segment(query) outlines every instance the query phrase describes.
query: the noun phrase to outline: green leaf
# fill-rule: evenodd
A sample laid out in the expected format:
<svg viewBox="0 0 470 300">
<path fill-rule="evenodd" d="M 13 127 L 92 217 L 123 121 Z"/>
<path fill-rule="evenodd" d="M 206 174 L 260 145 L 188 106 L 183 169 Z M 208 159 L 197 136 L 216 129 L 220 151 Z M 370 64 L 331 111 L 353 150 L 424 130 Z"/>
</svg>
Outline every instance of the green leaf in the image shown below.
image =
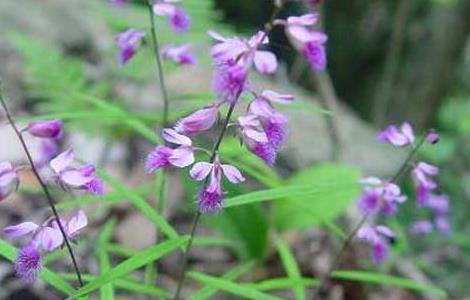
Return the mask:
<svg viewBox="0 0 470 300">
<path fill-rule="evenodd" d="M 307 278 L 292 279 L 290 278 L 273 278 L 254 283 L 247 284 L 247 285 L 261 291 L 279 290 L 293 288 L 299 288 L 312 287 L 318 285 L 318 280 Z"/>
<path fill-rule="evenodd" d="M 375 284 L 387 285 L 410 289 L 413 290 L 424 293 L 430 293 L 435 294 L 441 297 L 446 297 L 447 294 L 445 290 L 435 286 L 414 281 L 410 279 L 399 277 L 389 275 L 385 274 L 353 270 L 340 270 L 332 272 L 332 277 L 339 279 L 357 281 Z"/>
<path fill-rule="evenodd" d="M 233 281 L 243 274 L 247 272 L 253 268 L 255 264 L 253 262 L 250 262 L 243 264 L 236 267 L 222 275 L 221 278 L 225 280 Z M 188 299 L 189 300 L 203 300 L 208 299 L 217 293 L 218 289 L 218 288 L 211 286 L 207 286 L 192 294 Z"/>
<path fill-rule="evenodd" d="M 280 256 L 283 266 L 287 273 L 288 277 L 294 281 L 300 279 L 301 277 L 300 271 L 294 256 L 290 250 L 288 246 L 281 237 L 276 237 L 276 246 Z M 305 290 L 301 287 L 292 287 L 297 300 L 306 300 Z"/>
<path fill-rule="evenodd" d="M 169 298 L 172 294 L 168 291 L 152 285 L 146 285 L 137 281 L 133 280 L 129 278 L 124 278 L 118 279 L 113 280 L 113 284 L 117 289 L 134 292 L 137 292 L 144 295 L 148 295 L 161 298 Z M 72 273 L 61 273 L 58 275 L 62 278 L 69 280 L 74 280 L 76 276 Z M 98 277 L 87 274 L 83 274 L 83 280 L 89 282 L 94 280 Z"/>
<path fill-rule="evenodd" d="M 40 275 L 42 280 L 43 280 L 58 290 L 69 296 L 75 292 L 75 289 L 66 282 L 55 273 L 51 271 L 47 268 L 43 267 Z M 9 244 L 4 240 L 0 239 L 0 255 L 12 262 L 16 259 L 17 253 L 17 249 L 13 246 Z"/>
<path fill-rule="evenodd" d="M 110 259 L 106 249 L 106 245 L 107 245 L 111 237 L 116 223 L 115 219 L 112 219 L 105 224 L 99 235 L 98 240 L 98 245 L 97 252 L 99 260 L 101 274 L 108 272 L 111 268 Z M 101 295 L 100 299 L 107 300 L 114 300 L 114 289 L 112 283 L 104 284 L 100 289 Z"/>
<path fill-rule="evenodd" d="M 299 229 L 309 228 L 316 225 L 324 225 L 334 230 L 334 232 L 343 236 L 342 232 L 333 223 L 334 219 L 346 210 L 353 200 L 357 199 L 361 188 L 357 182 L 359 180 L 360 174 L 357 169 L 348 166 L 331 164 L 324 164 L 307 169 L 301 172 L 288 181 L 290 185 L 308 185 L 311 191 L 305 190 L 303 194 L 299 191 L 294 191 L 292 195 L 288 195 L 286 200 L 274 202 L 274 219 L 278 230 Z"/>
<path fill-rule="evenodd" d="M 229 280 L 224 279 L 207 275 L 202 273 L 194 272 L 189 272 L 188 276 L 195 280 L 210 286 L 227 292 L 239 296 L 244 298 L 242 299 L 267 300 L 281 300 L 282 298 L 263 293 L 257 290 L 241 284 L 235 283 Z"/>
<path fill-rule="evenodd" d="M 178 234 L 174 228 L 159 214 L 156 211 L 150 204 L 137 193 L 131 189 L 127 188 L 120 182 L 102 170 L 98 170 L 97 173 L 103 180 L 109 184 L 118 192 L 129 199 L 134 206 L 141 211 L 141 213 L 154 223 L 156 227 L 160 229 L 166 235 L 171 238 L 175 238 L 178 237 Z"/>
<path fill-rule="evenodd" d="M 189 238 L 190 237 L 184 236 L 183 237 L 171 239 L 154 246 L 150 247 L 135 254 L 107 272 L 96 277 L 96 279 L 88 283 L 73 294 L 75 296 L 79 296 L 87 294 L 114 280 L 130 273 L 139 268 L 164 256 L 184 245 L 188 242 Z"/>
</svg>

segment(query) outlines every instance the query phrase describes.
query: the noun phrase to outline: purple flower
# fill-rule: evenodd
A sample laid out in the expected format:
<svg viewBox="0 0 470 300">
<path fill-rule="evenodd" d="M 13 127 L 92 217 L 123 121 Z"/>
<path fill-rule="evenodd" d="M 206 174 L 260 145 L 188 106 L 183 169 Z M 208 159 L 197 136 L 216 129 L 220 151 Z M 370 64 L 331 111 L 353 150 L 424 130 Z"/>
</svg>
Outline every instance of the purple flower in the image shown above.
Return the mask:
<svg viewBox="0 0 470 300">
<path fill-rule="evenodd" d="M 190 17 L 184 9 L 174 6 L 173 3 L 180 2 L 180 0 L 161 0 L 153 5 L 153 11 L 155 15 L 160 16 L 166 17 L 169 21 L 171 25 L 175 32 L 182 33 L 188 31 L 191 22 Z"/>
<path fill-rule="evenodd" d="M 42 266 L 41 257 L 40 253 L 34 244 L 30 243 L 19 250 L 15 262 L 15 267 L 14 265 L 16 275 L 24 282 L 30 284 L 34 283 L 37 279 L 40 272 Z"/>
<path fill-rule="evenodd" d="M 368 214 L 375 213 L 379 211 L 386 215 L 390 215 L 396 213 L 398 205 L 407 199 L 405 195 L 401 194 L 401 190 L 397 185 L 380 179 L 375 177 L 370 177 L 361 180 L 360 183 L 367 185 L 363 190 L 358 202 L 359 207 L 364 214 Z"/>
<path fill-rule="evenodd" d="M 218 116 L 218 106 L 213 104 L 202 109 L 198 110 L 187 116 L 181 119 L 177 122 L 175 126 L 175 130 L 181 133 L 189 135 L 201 132 L 210 129 L 214 125 L 217 120 Z"/>
<path fill-rule="evenodd" d="M 213 88 L 217 95 L 220 100 L 224 102 L 234 103 L 237 102 L 241 94 L 245 89 L 247 85 L 247 68 L 240 64 L 236 63 L 232 61 L 226 61 L 226 62 L 214 65 L 213 84 Z"/>
<path fill-rule="evenodd" d="M 409 123 L 406 122 L 401 125 L 400 129 L 395 125 L 389 125 L 386 129 L 379 133 L 377 137 L 378 141 L 389 143 L 395 146 L 405 146 L 413 144 L 415 138 L 413 129 Z"/>
<path fill-rule="evenodd" d="M 272 74 L 277 70 L 278 64 L 276 56 L 271 52 L 257 49 L 262 45 L 269 43 L 269 40 L 264 31 L 259 31 L 252 37 L 248 39 L 244 39 L 236 37 L 232 38 L 226 38 L 214 31 L 209 31 L 208 34 L 218 42 L 211 49 L 210 53 L 216 64 L 224 64 L 227 62 L 234 62 L 241 65 L 244 65 L 246 69 L 250 68 L 252 64 L 259 73 L 264 74 Z"/>
<path fill-rule="evenodd" d="M 56 156 L 59 152 L 59 148 L 58 141 L 55 139 L 41 139 L 40 142 L 38 152 L 33 154 L 34 163 L 37 168 L 41 168 L 47 165 L 52 158 Z"/>
<path fill-rule="evenodd" d="M 167 46 L 162 49 L 161 54 L 163 58 L 171 60 L 175 63 L 181 65 L 191 65 L 195 64 L 196 60 L 195 56 L 189 52 L 190 46 L 191 48 L 190 44 L 186 44 L 179 46 L 175 46 L 171 45 Z"/>
<path fill-rule="evenodd" d="M 41 138 L 60 138 L 63 128 L 63 124 L 61 120 L 47 120 L 45 121 L 37 121 L 29 123 L 26 129 L 30 134 L 36 137 Z"/>
<path fill-rule="evenodd" d="M 431 133 L 428 133 L 426 137 L 426 141 L 431 144 L 437 144 L 439 142 L 440 138 L 438 134 L 434 132 L 429 132 Z"/>
<path fill-rule="evenodd" d="M 449 209 L 449 197 L 446 195 L 438 195 L 430 194 L 427 201 L 426 206 L 432 210 L 436 215 L 444 215 L 448 213 Z"/>
<path fill-rule="evenodd" d="M 449 223 L 447 217 L 443 216 L 438 216 L 435 221 L 437 230 L 441 233 L 445 235 L 449 235 L 451 232 L 451 228 Z"/>
<path fill-rule="evenodd" d="M 236 184 L 245 181 L 245 179 L 238 169 L 231 165 L 225 164 L 221 164 L 217 156 L 214 163 L 203 162 L 199 162 L 194 165 L 190 172 L 191 177 L 195 180 L 200 181 L 204 180 L 210 175 L 209 181 L 201 190 L 199 194 L 198 201 L 199 211 L 202 213 L 214 213 L 220 211 L 223 207 L 223 193 L 221 183 L 222 172 L 230 182 Z"/>
<path fill-rule="evenodd" d="M 240 130 L 241 136 L 250 151 L 263 160 L 267 164 L 271 166 L 275 163 L 277 155 L 277 151 L 269 141 L 268 137 L 261 125 L 261 123 L 256 115 L 249 114 L 238 118 L 238 123 Z"/>
<path fill-rule="evenodd" d="M 50 166 L 55 173 L 61 185 L 80 190 L 84 190 L 99 195 L 103 195 L 103 184 L 100 178 L 96 176 L 94 166 L 89 164 L 84 166 L 78 166 L 74 164 L 74 154 L 72 149 L 69 149 L 59 155 L 50 161 Z"/>
<path fill-rule="evenodd" d="M 433 227 L 432 223 L 428 220 L 421 220 L 413 223 L 410 228 L 410 233 L 414 235 L 421 235 L 430 233 L 433 231 Z"/>
<path fill-rule="evenodd" d="M 6 198 L 13 192 L 17 190 L 19 183 L 19 179 L 16 170 L 15 170 L 10 162 L 1 162 L 0 165 L 0 201 Z"/>
<path fill-rule="evenodd" d="M 307 14 L 300 16 L 293 16 L 286 19 L 288 20 L 276 20 L 276 24 L 280 24 L 285 26 L 286 35 L 295 49 L 305 57 L 309 63 L 313 71 L 317 72 L 325 69 L 327 60 L 326 53 L 325 44 L 327 40 L 327 35 L 322 32 L 310 29 L 308 27 L 313 25 L 318 22 L 318 14 Z"/>
<path fill-rule="evenodd" d="M 386 260 L 389 254 L 389 244 L 396 238 L 396 234 L 388 227 L 380 225 L 372 227 L 368 226 L 364 226 L 359 229 L 357 233 L 357 237 L 361 240 L 365 241 L 371 245 L 371 253 L 373 260 L 375 264 L 381 263 Z"/>
<path fill-rule="evenodd" d="M 436 166 L 423 162 L 419 162 L 416 167 L 412 171 L 412 177 L 416 187 L 416 197 L 419 205 L 425 205 L 429 198 L 430 192 L 437 187 L 437 183 L 430 177 L 438 174 L 439 170 Z"/>
<path fill-rule="evenodd" d="M 4 234 L 10 238 L 19 238 L 28 235 L 32 236 L 31 244 L 35 245 L 37 249 L 41 248 L 45 251 L 51 251 L 61 246 L 64 242 L 62 234 L 56 220 L 47 221 L 41 225 L 31 222 L 24 222 L 17 225 L 9 226 L 4 228 Z M 72 240 L 78 237 L 80 230 L 87 226 L 87 218 L 85 213 L 81 209 L 73 215 L 69 221 L 61 220 L 63 226 L 68 238 Z"/>
<path fill-rule="evenodd" d="M 148 173 L 152 173 L 162 168 L 166 168 L 172 166 L 183 168 L 191 165 L 194 161 L 194 154 L 191 139 L 179 133 L 173 129 L 164 129 L 162 132 L 163 139 L 170 143 L 178 146 L 177 148 L 173 148 L 165 146 L 158 146 L 146 157 L 145 168 Z"/>
<path fill-rule="evenodd" d="M 118 60 L 119 60 L 120 64 L 124 64 L 128 61 L 134 56 L 137 51 L 138 44 L 145 36 L 145 31 L 137 29 L 129 29 L 125 31 L 116 35 L 116 41 L 117 45 L 120 49 Z"/>
</svg>

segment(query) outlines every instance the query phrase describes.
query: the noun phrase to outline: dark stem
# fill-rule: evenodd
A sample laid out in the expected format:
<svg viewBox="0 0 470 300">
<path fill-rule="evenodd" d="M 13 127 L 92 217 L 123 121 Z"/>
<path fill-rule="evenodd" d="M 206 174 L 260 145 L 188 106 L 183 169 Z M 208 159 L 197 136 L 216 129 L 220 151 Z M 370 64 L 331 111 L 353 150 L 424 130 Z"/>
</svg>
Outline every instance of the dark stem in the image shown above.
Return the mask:
<svg viewBox="0 0 470 300">
<path fill-rule="evenodd" d="M 179 280 L 178 279 L 177 289 L 175 293 L 174 300 L 179 300 L 180 295 L 183 284 L 186 277 L 187 268 L 189 256 L 195 234 L 201 215 L 200 211 L 197 211 L 194 218 L 190 234 L 190 238 L 186 247 L 185 251 L 183 255 L 183 262 L 182 269 Z M 211 153 L 210 162 L 213 163 L 217 155 L 219 148 L 227 130 L 229 122 L 233 113 L 236 103 L 237 102 L 233 102 L 230 106 L 225 119 L 222 129 L 214 146 Z"/>
<path fill-rule="evenodd" d="M 182 271 L 177 285 L 177 289 L 174 296 L 173 300 L 179 300 L 180 295 L 183 284 L 186 276 L 188 260 L 192 244 L 195 234 L 201 215 L 201 214 L 198 210 L 194 218 L 193 224 L 191 229 L 190 238 L 184 253 Z M 231 103 L 224 122 L 222 129 L 216 142 L 212 150 L 210 158 L 210 162 L 213 163 L 217 155 L 218 151 L 226 132 L 237 101 L 233 101 L 235 102 Z M 262 43 L 272 30 L 274 21 L 278 14 L 282 10 L 282 5 L 276 6 L 268 22 L 265 26 L 265 33 L 262 38 L 260 43 Z"/>
<path fill-rule="evenodd" d="M 328 271 L 321 279 L 317 287 L 314 295 L 313 300 L 317 299 L 323 290 L 324 286 L 329 279 L 334 270 L 336 270 L 340 263 L 342 258 L 346 251 L 349 247 L 353 240 L 357 232 L 366 222 L 371 214 L 364 214 L 360 221 L 355 225 L 353 229 L 348 235 L 340 250 L 334 259 L 332 264 Z M 405 172 L 409 166 L 409 164 L 415 157 L 418 151 L 423 144 L 425 140 L 426 134 L 420 140 L 417 145 L 413 147 L 412 151 L 410 152 L 398 171 L 395 174 L 390 182 L 397 183 L 400 178 Z"/>
<path fill-rule="evenodd" d="M 154 17 L 153 10 L 150 0 L 144 0 L 144 1 L 148 8 L 149 19 L 151 27 L 151 34 L 152 46 L 155 57 L 155 60 L 158 72 L 158 77 L 164 105 L 163 110 L 163 125 L 164 127 L 168 124 L 169 106 L 169 100 L 165 82 L 162 60 L 160 55 L 159 44 L 156 33 L 156 29 Z"/>
<path fill-rule="evenodd" d="M 30 152 L 20 131 L 16 125 L 9 111 L 5 102 L 5 98 L 2 85 L 0 80 L 0 101 L 8 121 L 17 136 L 26 155 L 32 170 L 40 185 L 45 195 L 49 205 L 52 211 L 57 223 L 66 245 L 68 251 L 79 283 L 81 287 L 84 285 L 78 265 L 68 237 L 64 229 L 61 219 L 55 206 L 55 201 L 49 191 L 47 186 L 42 179 L 38 171 L 35 166 Z"/>
</svg>

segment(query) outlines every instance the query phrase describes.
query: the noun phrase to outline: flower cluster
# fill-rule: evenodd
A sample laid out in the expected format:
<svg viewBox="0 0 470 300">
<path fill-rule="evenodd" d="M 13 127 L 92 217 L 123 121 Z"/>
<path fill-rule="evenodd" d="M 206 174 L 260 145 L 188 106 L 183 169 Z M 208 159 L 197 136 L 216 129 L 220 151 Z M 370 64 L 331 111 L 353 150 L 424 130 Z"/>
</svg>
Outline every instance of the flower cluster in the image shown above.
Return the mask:
<svg viewBox="0 0 470 300">
<path fill-rule="evenodd" d="M 159 0 L 153 4 L 152 9 L 155 16 L 164 17 L 168 19 L 169 23 L 175 32 L 179 34 L 183 33 L 189 30 L 191 24 L 189 15 L 184 9 L 177 6 L 175 4 L 183 0 Z M 116 35 L 116 43 L 119 49 L 118 60 L 120 64 L 126 64 L 137 52 L 139 45 L 146 35 L 145 31 L 140 29 L 131 28 Z M 191 44 L 184 44 L 182 45 L 168 45 L 163 48 L 160 54 L 165 59 L 170 60 L 179 65 L 191 65 L 195 63 L 196 59 L 194 55 L 190 53 Z M 128 2 L 128 0 L 110 0 L 114 4 L 123 4 Z"/>
<path fill-rule="evenodd" d="M 56 219 L 50 219 L 40 225 L 30 222 L 24 222 L 20 224 L 4 228 L 4 234 L 11 238 L 16 238 L 31 235 L 31 240 L 19 251 L 15 264 L 15 270 L 17 274 L 24 282 L 31 283 L 35 281 L 41 269 L 41 253 L 51 251 L 63 245 L 64 239 L 58 223 Z M 35 161 L 34 168 L 49 166 L 53 174 L 51 178 L 60 186 L 65 189 L 72 189 L 83 190 L 98 195 L 104 195 L 103 181 L 95 173 L 95 167 L 90 164 L 83 165 L 76 162 L 74 156 L 73 151 L 69 149 L 53 158 L 48 151 L 48 157 L 43 156 L 44 164 L 38 165 Z M 21 131 L 22 135 L 26 133 L 34 138 L 38 138 L 45 141 L 54 142 L 54 153 L 58 150 L 58 141 L 63 135 L 63 123 L 59 120 L 34 121 L 29 124 Z M 15 167 L 9 162 L 0 162 L 0 200 L 4 199 L 17 189 L 20 182 L 18 174 L 18 170 L 27 166 L 19 166 Z M 77 211 L 69 221 L 59 220 L 69 240 L 75 240 L 80 232 L 87 224 L 87 217 L 83 211 Z"/>
<path fill-rule="evenodd" d="M 37 278 L 42 266 L 41 261 L 41 253 L 52 251 L 62 246 L 65 241 L 59 227 L 58 223 L 55 219 L 51 219 L 39 225 L 32 222 L 24 222 L 17 225 L 9 226 L 4 228 L 4 234 L 10 238 L 20 238 L 28 235 L 32 238 L 27 244 L 20 249 L 15 264 L 15 270 L 17 275 L 24 281 L 28 283 L 33 283 Z M 69 221 L 60 221 L 69 240 L 73 240 L 77 239 L 80 232 L 87 224 L 87 218 L 84 212 L 80 210 L 73 215 Z"/>
<path fill-rule="evenodd" d="M 175 167 L 183 168 L 193 165 L 190 172 L 192 179 L 205 182 L 198 195 L 199 212 L 210 213 L 219 211 L 223 208 L 224 194 L 222 187 L 222 173 L 230 183 L 238 184 L 246 179 L 236 167 L 222 163 L 218 148 L 228 127 L 235 128 L 242 144 L 246 145 L 247 149 L 271 166 L 275 163 L 277 155 L 286 138 L 288 118 L 274 106 L 278 104 L 289 104 L 294 100 L 293 96 L 269 90 L 258 92 L 250 89 L 249 74 L 252 69 L 261 74 L 274 74 L 278 68 L 278 60 L 272 52 L 267 50 L 269 42 L 269 31 L 259 31 L 249 38 L 233 37 L 225 37 L 214 31 L 207 32 L 216 41 L 209 51 L 213 62 L 213 89 L 217 97 L 216 101 L 178 120 L 172 128 L 166 128 L 161 132 L 166 144 L 157 146 L 147 156 L 144 167 L 150 174 L 162 168 Z M 310 40 L 305 40 L 302 51 L 315 65 L 316 70 L 324 69 L 326 62 L 324 44 L 327 36 L 306 27 L 315 24 L 317 15 L 306 15 L 299 17 L 293 17 L 287 20 L 277 20 L 265 28 L 271 28 L 276 24 L 285 25 L 288 32 L 297 30 L 293 26 L 309 35 Z M 193 136 L 210 129 L 218 122 L 220 109 L 229 106 L 223 129 L 214 150 L 210 151 L 193 145 Z M 187 51 L 189 46 L 172 46 L 163 48 L 161 56 L 180 64 L 190 64 L 194 61 Z M 230 119 L 243 94 L 251 97 L 243 115 L 237 116 L 236 121 L 232 123 Z M 210 154 L 209 161 L 195 162 L 194 152 L 200 150 Z M 168 5 L 170 1 L 157 2 L 155 8 L 160 10 Z M 294 34 L 295 43 L 304 37 Z M 161 11 L 157 15 L 164 15 Z"/>
<path fill-rule="evenodd" d="M 409 162 L 414 164 L 411 173 L 411 177 L 415 185 L 416 191 L 416 198 L 418 207 L 427 207 L 434 213 L 436 226 L 441 233 L 449 233 L 450 227 L 447 221 L 446 215 L 448 211 L 449 203 L 447 196 L 437 195 L 433 193 L 437 188 L 437 183 L 434 178 L 438 174 L 439 170 L 437 167 L 425 162 Z M 381 214 L 386 215 L 392 215 L 397 213 L 399 205 L 406 201 L 407 197 L 401 193 L 400 187 L 394 182 L 384 180 L 374 177 L 369 177 L 360 181 L 364 186 L 363 191 L 358 201 L 359 208 L 365 216 Z M 388 257 L 390 243 L 395 239 L 396 235 L 391 229 L 385 226 L 379 225 L 372 226 L 366 225 L 361 228 L 357 233 L 358 238 L 370 244 L 373 261 L 378 264 Z M 420 145 L 415 144 L 416 139 L 413 128 L 410 124 L 406 122 L 399 126 L 391 125 L 386 128 L 377 135 L 377 140 L 398 147 L 411 147 L 414 153 Z M 411 225 L 410 232 L 414 234 L 421 234 L 431 232 L 433 228 L 432 222 L 428 220 L 420 220 Z M 432 132 L 427 135 L 425 140 L 430 144 L 435 144 L 439 141 L 439 137 L 436 133 Z"/>
</svg>

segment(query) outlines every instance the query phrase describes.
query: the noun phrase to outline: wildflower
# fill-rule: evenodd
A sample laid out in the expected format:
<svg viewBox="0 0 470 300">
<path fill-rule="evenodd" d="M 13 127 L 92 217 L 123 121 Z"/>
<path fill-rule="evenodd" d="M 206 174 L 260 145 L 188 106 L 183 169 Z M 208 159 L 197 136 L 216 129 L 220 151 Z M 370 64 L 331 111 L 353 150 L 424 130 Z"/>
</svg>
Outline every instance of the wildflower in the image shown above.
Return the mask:
<svg viewBox="0 0 470 300">
<path fill-rule="evenodd" d="M 116 41 L 117 45 L 120 49 L 118 60 L 119 60 L 120 64 L 124 64 L 128 61 L 134 56 L 137 51 L 138 44 L 145 36 L 145 31 L 137 29 L 129 29 L 125 31 L 116 35 Z"/>
<path fill-rule="evenodd" d="M 35 167 L 40 168 L 41 168 L 48 164 L 51 159 L 57 155 L 59 151 L 59 147 L 58 142 L 56 139 L 41 139 L 39 145 L 39 147 L 37 151 L 38 152 L 33 155 L 34 163 Z"/>
<path fill-rule="evenodd" d="M 175 128 L 176 131 L 185 134 L 189 135 L 193 134 L 210 129 L 214 125 L 217 120 L 218 116 L 218 106 L 213 104 L 202 109 L 198 110 L 187 116 L 181 119 L 176 123 Z"/>
<path fill-rule="evenodd" d="M 284 95 L 271 91 L 265 91 L 250 104 L 249 110 L 251 114 L 258 116 L 269 141 L 275 150 L 278 151 L 284 142 L 287 129 L 288 118 L 273 107 L 271 102 L 288 103 L 294 98 L 289 95 Z"/>
<path fill-rule="evenodd" d="M 61 120 L 48 120 L 44 121 L 37 121 L 29 123 L 25 130 L 33 136 L 40 138 L 59 138 L 62 133 L 63 125 Z"/>
<path fill-rule="evenodd" d="M 244 39 L 236 37 L 230 38 L 226 38 L 214 31 L 209 31 L 208 34 L 218 42 L 211 49 L 210 53 L 216 64 L 223 64 L 229 62 L 233 62 L 245 66 L 246 70 L 250 68 L 252 64 L 259 73 L 264 74 L 272 74 L 277 70 L 278 64 L 276 56 L 271 52 L 257 49 L 262 45 L 269 43 L 269 39 L 264 31 L 259 31 L 252 37 L 248 39 Z"/>
<path fill-rule="evenodd" d="M 170 143 L 178 146 L 177 148 L 173 148 L 165 146 L 158 146 L 146 157 L 145 168 L 148 173 L 153 173 L 159 169 L 174 166 L 181 168 L 191 165 L 194 161 L 194 155 L 191 138 L 178 133 L 175 129 L 164 129 L 162 132 L 163 139 Z"/>
<path fill-rule="evenodd" d="M 359 199 L 358 204 L 361 211 L 365 214 L 375 213 L 379 211 L 386 215 L 390 215 L 396 213 L 398 204 L 402 203 L 406 200 L 406 196 L 401 194 L 401 190 L 396 184 L 379 179 L 375 177 L 371 177 L 360 180 L 360 183 L 368 185 L 364 189 Z"/>
<path fill-rule="evenodd" d="M 437 144 L 439 142 L 440 138 L 438 134 L 434 132 L 429 132 L 431 133 L 428 133 L 426 137 L 426 141 L 431 144 Z"/>
<path fill-rule="evenodd" d="M 217 95 L 220 100 L 224 102 L 233 103 L 237 102 L 242 92 L 246 89 L 247 83 L 247 79 L 248 71 L 246 67 L 240 64 L 236 63 L 232 61 L 226 61 L 226 62 L 218 64 L 214 66 L 213 83 L 213 88 Z"/>
<path fill-rule="evenodd" d="M 196 57 L 189 52 L 190 46 L 191 48 L 190 44 L 186 44 L 179 46 L 175 46 L 171 45 L 167 46 L 162 49 L 161 54 L 163 58 L 171 60 L 175 63 L 181 65 L 191 65 L 195 64 L 196 60 Z"/>
<path fill-rule="evenodd" d="M 201 181 L 211 175 L 208 183 L 201 190 L 199 194 L 198 201 L 199 211 L 202 213 L 212 213 L 220 211 L 223 207 L 223 193 L 221 183 L 222 172 L 230 182 L 236 184 L 246 180 L 236 167 L 226 164 L 221 164 L 217 156 L 213 163 L 203 162 L 199 162 L 194 165 L 190 172 L 191 177 L 197 181 Z"/>
<path fill-rule="evenodd" d="M 409 123 L 405 122 L 401 126 L 399 130 L 396 125 L 390 125 L 384 130 L 378 134 L 377 139 L 382 142 L 386 142 L 391 144 L 395 146 L 405 146 L 413 144 L 415 138 L 414 134 L 413 129 Z"/>
<path fill-rule="evenodd" d="M 412 171 L 412 177 L 416 187 L 416 197 L 419 205 L 423 205 L 427 203 L 428 199 L 429 199 L 430 191 L 434 190 L 437 186 L 437 183 L 430 177 L 437 175 L 439 171 L 437 167 L 427 163 L 423 162 L 419 162 L 416 167 Z"/>
<path fill-rule="evenodd" d="M 171 25 L 175 32 L 180 33 L 186 32 L 189 29 L 191 20 L 187 12 L 183 9 L 175 6 L 173 3 L 179 2 L 182 0 L 161 0 L 153 5 L 153 11 L 155 15 L 160 16 L 166 17 L 169 21 Z"/>
<path fill-rule="evenodd" d="M 446 235 L 450 234 L 451 230 L 451 229 L 450 225 L 446 216 L 438 216 L 435 221 L 436 227 L 439 232 L 445 235 Z"/>
<path fill-rule="evenodd" d="M 19 179 L 16 170 L 15 170 L 10 162 L 5 161 L 0 163 L 0 201 L 8 197 L 13 191 L 17 190 L 19 183 Z"/>
<path fill-rule="evenodd" d="M 103 184 L 101 179 L 95 175 L 95 167 L 90 164 L 82 166 L 78 166 L 74 164 L 74 154 L 72 149 L 69 149 L 59 155 L 50 161 L 50 166 L 55 173 L 60 184 L 61 184 L 74 189 L 84 190 L 99 195 L 103 195 Z"/>
<path fill-rule="evenodd" d="M 275 23 L 285 26 L 285 31 L 287 36 L 294 48 L 306 58 L 310 65 L 313 71 L 317 72 L 325 69 L 327 60 L 326 53 L 325 44 L 327 40 L 327 35 L 322 32 L 310 29 L 308 27 L 313 25 L 318 22 L 318 14 L 311 13 L 300 16 L 293 16 L 286 19 L 288 20 L 276 20 Z"/>
<path fill-rule="evenodd" d="M 30 284 L 35 282 L 40 272 L 42 266 L 41 255 L 39 251 L 34 244 L 30 243 L 20 249 L 17 255 L 14 266 L 16 275 L 24 282 Z"/>
<path fill-rule="evenodd" d="M 388 257 L 389 253 L 390 244 L 394 242 L 396 235 L 390 228 L 382 225 L 378 225 L 373 227 L 368 226 L 364 226 L 359 229 L 357 233 L 357 237 L 371 245 L 371 252 L 374 263 L 378 264 L 384 261 Z"/>
<path fill-rule="evenodd" d="M 413 223 L 410 228 L 410 233 L 414 235 L 419 235 L 431 233 L 433 231 L 433 227 L 432 223 L 428 220 L 421 220 Z"/>
<path fill-rule="evenodd" d="M 268 137 L 264 130 L 261 126 L 261 123 L 256 115 L 250 114 L 249 115 L 238 117 L 238 123 L 243 141 L 245 142 L 249 150 L 264 161 L 267 164 L 271 166 L 274 165 L 277 155 L 277 151 L 269 141 Z"/>
</svg>

